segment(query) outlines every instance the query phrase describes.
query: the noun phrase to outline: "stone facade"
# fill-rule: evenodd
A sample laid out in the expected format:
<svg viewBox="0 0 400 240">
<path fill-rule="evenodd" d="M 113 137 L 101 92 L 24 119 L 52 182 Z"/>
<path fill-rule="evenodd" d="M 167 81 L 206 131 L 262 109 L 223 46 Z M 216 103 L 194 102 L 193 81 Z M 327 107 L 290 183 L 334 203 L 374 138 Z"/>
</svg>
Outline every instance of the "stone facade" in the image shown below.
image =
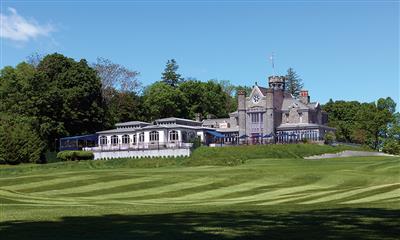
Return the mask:
<svg viewBox="0 0 400 240">
<path fill-rule="evenodd" d="M 273 139 L 274 141 L 282 141 L 301 140 L 306 138 L 312 141 L 321 141 L 326 133 L 335 130 L 326 126 L 328 120 L 327 115 L 321 108 L 319 102 L 310 102 L 310 97 L 307 90 L 302 90 L 298 99 L 285 92 L 285 79 L 281 76 L 272 76 L 268 78 L 268 88 L 261 87 L 256 84 L 248 97 L 244 91 L 238 91 L 238 110 L 230 115 L 230 122 L 238 125 L 231 124 L 232 132 L 236 127 L 238 134 L 238 142 L 244 142 L 248 143 L 249 138 L 253 142 L 259 142 L 265 139 Z M 219 119 L 208 119 L 203 121 L 203 126 L 205 122 L 218 122 Z M 218 124 L 213 127 L 220 131 Z M 229 128 L 223 131 L 229 131 Z"/>
</svg>

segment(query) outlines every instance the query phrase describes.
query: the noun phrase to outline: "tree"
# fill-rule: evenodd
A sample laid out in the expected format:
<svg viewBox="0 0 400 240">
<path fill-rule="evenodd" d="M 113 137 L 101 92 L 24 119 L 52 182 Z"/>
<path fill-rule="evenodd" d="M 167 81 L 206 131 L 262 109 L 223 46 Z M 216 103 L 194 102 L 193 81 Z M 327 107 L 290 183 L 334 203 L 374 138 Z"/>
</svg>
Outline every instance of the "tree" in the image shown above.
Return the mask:
<svg viewBox="0 0 400 240">
<path fill-rule="evenodd" d="M 142 103 L 143 97 L 139 96 L 132 92 L 122 92 L 114 90 L 109 101 L 108 100 L 106 115 L 106 127 L 109 128 L 113 127 L 115 123 L 119 122 L 123 122 L 135 120 L 145 120 Z"/>
<path fill-rule="evenodd" d="M 374 149 L 378 149 L 381 143 L 380 138 L 386 132 L 388 124 L 392 121 L 392 116 L 390 112 L 386 109 L 380 109 L 373 103 L 363 103 L 360 107 L 356 115 L 357 124 L 357 128 L 365 130 L 368 138 L 366 142 L 368 144 Z"/>
<path fill-rule="evenodd" d="M 188 104 L 187 100 L 181 90 L 173 87 L 163 82 L 156 82 L 145 89 L 143 97 L 143 105 L 146 112 L 146 116 L 147 120 L 152 120 L 160 118 L 171 117 L 187 117 L 187 108 Z"/>
<path fill-rule="evenodd" d="M 298 97 L 300 93 L 300 91 L 303 87 L 302 79 L 301 79 L 295 71 L 291 68 L 289 68 L 285 77 L 285 91 L 291 94 L 296 97 Z"/>
<path fill-rule="evenodd" d="M 377 107 L 379 110 L 383 110 L 386 109 L 392 114 L 394 114 L 396 109 L 396 104 L 392 98 L 388 97 L 386 98 L 379 98 L 377 102 Z"/>
<path fill-rule="evenodd" d="M 168 85 L 174 87 L 179 86 L 177 85 L 183 81 L 183 79 L 180 74 L 177 73 L 177 71 L 179 67 L 176 62 L 175 59 L 172 59 L 167 61 L 166 66 L 163 73 L 162 74 L 162 82 L 163 82 Z"/>
<path fill-rule="evenodd" d="M 107 104 L 113 96 L 115 90 L 122 92 L 128 92 L 137 93 L 141 85 L 137 78 L 140 72 L 131 70 L 119 64 L 113 63 L 111 60 L 99 57 L 96 62 L 93 66 L 101 80 L 102 86 L 102 95 Z"/>
<path fill-rule="evenodd" d="M 382 150 L 387 153 L 400 155 L 400 112 L 399 114 L 398 112 L 393 114 L 393 119 L 392 123 L 389 124 L 388 127 L 385 138 L 383 140 L 383 146 Z"/>
<path fill-rule="evenodd" d="M 43 151 L 45 145 L 36 132 L 32 129 L 31 124 L 31 119 L 15 115 L 10 115 L 2 114 L 0 117 L 0 163 L 15 164 L 33 162 L 40 162 Z"/>
<path fill-rule="evenodd" d="M 330 99 L 327 104 L 326 104 L 321 108 L 328 113 L 329 119 L 328 125 L 332 127 L 336 128 L 336 140 L 344 142 L 354 142 L 356 137 L 358 142 L 363 136 L 363 132 L 357 131 L 356 120 L 356 115 L 359 109 L 361 104 L 356 101 L 335 101 L 335 102 Z"/>
<path fill-rule="evenodd" d="M 186 118 L 193 119 L 196 113 L 200 113 L 202 116 L 206 116 L 209 114 L 220 117 L 227 117 L 231 109 L 228 107 L 232 100 L 232 97 L 227 95 L 220 83 L 214 80 L 211 80 L 207 82 L 202 82 L 198 80 L 187 80 L 179 85 L 179 89 L 182 93 L 187 101 L 187 113 Z"/>
</svg>

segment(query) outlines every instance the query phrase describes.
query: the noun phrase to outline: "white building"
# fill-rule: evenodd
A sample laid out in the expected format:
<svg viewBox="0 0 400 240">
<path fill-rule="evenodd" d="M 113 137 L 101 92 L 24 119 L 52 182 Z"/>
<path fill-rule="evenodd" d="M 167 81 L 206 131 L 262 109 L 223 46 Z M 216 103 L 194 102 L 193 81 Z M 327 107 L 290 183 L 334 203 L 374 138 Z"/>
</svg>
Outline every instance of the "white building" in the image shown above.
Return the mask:
<svg viewBox="0 0 400 240">
<path fill-rule="evenodd" d="M 139 157 L 190 156 L 190 149 L 195 138 L 199 138 L 201 142 L 205 141 L 206 136 L 221 136 L 211 128 L 201 126 L 203 122 L 179 118 L 170 117 L 156 120 L 152 123 L 136 121 L 117 123 L 115 129 L 97 132 L 98 136 L 98 146 L 84 149 L 93 151 L 95 155 L 95 159 L 104 158 L 131 157 Z"/>
</svg>

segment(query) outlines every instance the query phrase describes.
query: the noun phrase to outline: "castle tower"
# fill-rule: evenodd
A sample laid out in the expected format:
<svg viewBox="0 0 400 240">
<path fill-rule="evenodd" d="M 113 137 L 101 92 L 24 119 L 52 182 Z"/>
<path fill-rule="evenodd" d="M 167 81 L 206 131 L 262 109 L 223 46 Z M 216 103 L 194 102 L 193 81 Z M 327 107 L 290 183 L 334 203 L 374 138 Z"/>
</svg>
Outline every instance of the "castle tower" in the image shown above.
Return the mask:
<svg viewBox="0 0 400 240">
<path fill-rule="evenodd" d="M 264 129 L 266 129 L 266 134 L 275 134 L 275 128 L 278 123 L 277 121 L 276 123 L 275 109 L 281 109 L 282 104 L 283 102 L 285 86 L 285 78 L 282 76 L 272 76 L 268 77 L 268 82 L 269 88 L 267 89 L 266 98 L 267 102 L 266 103 L 266 119 Z"/>
<path fill-rule="evenodd" d="M 269 76 L 268 79 L 269 87 L 274 90 L 284 90 L 285 88 L 285 78 L 282 76 Z"/>
<path fill-rule="evenodd" d="M 246 134 L 246 92 L 243 90 L 239 90 L 238 93 L 238 114 L 239 132 L 239 136 L 242 136 Z"/>
</svg>

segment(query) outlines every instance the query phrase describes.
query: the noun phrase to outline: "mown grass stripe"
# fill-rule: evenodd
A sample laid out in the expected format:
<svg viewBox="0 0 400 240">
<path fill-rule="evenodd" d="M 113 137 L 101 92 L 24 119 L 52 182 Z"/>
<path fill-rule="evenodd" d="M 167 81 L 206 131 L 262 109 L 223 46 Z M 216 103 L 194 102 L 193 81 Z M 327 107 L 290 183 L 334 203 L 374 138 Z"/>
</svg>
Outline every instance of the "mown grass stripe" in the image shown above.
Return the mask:
<svg viewBox="0 0 400 240">
<path fill-rule="evenodd" d="M 192 187 L 205 185 L 210 183 L 216 179 L 214 178 L 204 177 L 206 178 L 198 178 L 183 182 L 179 182 L 162 186 L 132 191 L 123 192 L 108 194 L 104 194 L 99 196 L 93 197 L 85 197 L 85 199 L 119 199 L 135 197 L 140 196 L 151 195 L 157 193 L 163 193 Z"/>
<path fill-rule="evenodd" d="M 108 181 L 103 181 L 96 183 L 86 185 L 82 185 L 77 187 L 73 187 L 60 189 L 53 189 L 36 193 L 36 194 L 47 195 L 60 195 L 60 196 L 72 194 L 77 194 L 94 191 L 102 191 L 113 188 L 118 187 L 128 186 L 133 184 L 149 182 L 157 179 L 154 177 L 145 177 L 129 178 L 127 179 L 125 175 L 124 178 L 125 179 L 115 180 L 108 179 Z"/>
<path fill-rule="evenodd" d="M 170 198 L 166 198 L 163 200 L 167 200 L 179 201 L 179 202 L 183 201 L 187 201 L 200 200 L 217 198 L 225 195 L 246 190 L 248 191 L 255 188 L 269 186 L 274 184 L 270 183 L 265 183 L 265 179 L 258 179 L 256 180 L 247 182 L 215 189 L 206 191 L 202 191 L 178 197 Z"/>
<path fill-rule="evenodd" d="M 49 187 L 56 184 L 81 180 L 94 179 L 99 177 L 100 176 L 86 175 L 77 175 L 75 176 L 71 176 L 54 179 L 43 179 L 43 181 L 28 183 L 18 184 L 10 186 L 2 187 L 4 189 L 12 190 L 17 191 L 38 187 L 49 186 Z"/>
<path fill-rule="evenodd" d="M 395 197 L 399 197 L 400 195 L 400 188 L 397 189 L 383 193 L 377 194 L 371 196 L 353 200 L 345 202 L 344 203 L 348 204 L 359 203 L 374 202 L 389 199 L 391 199 Z"/>
<path fill-rule="evenodd" d="M 301 204 L 311 204 L 325 202 L 336 200 L 338 200 L 352 196 L 357 194 L 364 193 L 369 191 L 378 189 L 383 188 L 388 186 L 399 185 L 400 185 L 400 183 L 393 183 L 391 184 L 386 184 L 375 186 L 365 187 L 360 189 L 350 190 L 342 193 L 334 194 L 330 196 L 324 197 L 309 201 L 304 202 Z"/>
</svg>

